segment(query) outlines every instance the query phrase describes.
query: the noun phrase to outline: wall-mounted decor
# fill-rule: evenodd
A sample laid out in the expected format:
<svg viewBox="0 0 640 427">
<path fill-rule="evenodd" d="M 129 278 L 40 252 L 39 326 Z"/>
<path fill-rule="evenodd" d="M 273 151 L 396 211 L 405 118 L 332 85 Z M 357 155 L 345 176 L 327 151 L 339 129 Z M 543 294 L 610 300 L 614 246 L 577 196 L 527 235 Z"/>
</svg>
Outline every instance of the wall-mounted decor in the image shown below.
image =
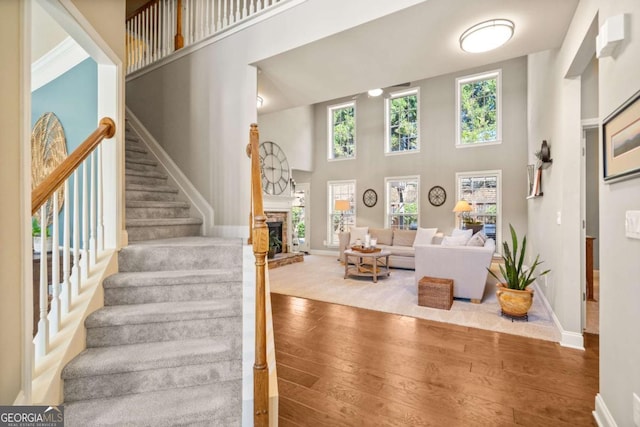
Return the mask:
<svg viewBox="0 0 640 427">
<path fill-rule="evenodd" d="M 632 177 L 640 173 L 640 90 L 617 109 L 603 121 L 603 171 L 605 183 Z"/>
<path fill-rule="evenodd" d="M 289 184 L 290 170 L 286 156 L 284 152 L 275 142 L 266 141 L 259 144 L 259 153 L 262 172 L 262 183 L 263 191 L 267 194 L 274 195 L 278 195 L 282 194 Z"/>
<path fill-rule="evenodd" d="M 31 154 L 32 190 L 40 184 L 67 157 L 67 153 L 65 135 L 63 128 L 59 120 L 55 114 L 51 112 L 46 112 L 39 118 L 34 126 L 31 137 Z M 58 194 L 58 206 L 60 211 L 64 203 L 64 187 L 60 187 L 57 192 Z M 51 225 L 52 219 L 52 199 L 47 200 L 47 208 L 48 214 L 47 223 Z M 40 215 L 38 212 L 35 216 L 41 224 Z"/>
<path fill-rule="evenodd" d="M 363 203 L 368 207 L 372 207 L 376 205 L 377 201 L 377 193 L 372 189 L 367 189 L 363 194 Z"/>
<path fill-rule="evenodd" d="M 446 192 L 443 187 L 439 186 L 433 186 L 429 191 L 428 196 L 429 202 L 434 206 L 438 207 L 444 204 L 446 200 Z"/>
<path fill-rule="evenodd" d="M 528 189 L 528 199 L 542 196 L 543 195 L 541 186 L 542 168 L 532 164 L 527 165 Z"/>
<path fill-rule="evenodd" d="M 553 161 L 550 154 L 550 148 L 546 140 L 543 140 L 541 146 L 540 150 L 535 153 L 536 158 L 538 159 L 539 163 L 538 167 L 545 169 L 549 167 Z"/>
</svg>

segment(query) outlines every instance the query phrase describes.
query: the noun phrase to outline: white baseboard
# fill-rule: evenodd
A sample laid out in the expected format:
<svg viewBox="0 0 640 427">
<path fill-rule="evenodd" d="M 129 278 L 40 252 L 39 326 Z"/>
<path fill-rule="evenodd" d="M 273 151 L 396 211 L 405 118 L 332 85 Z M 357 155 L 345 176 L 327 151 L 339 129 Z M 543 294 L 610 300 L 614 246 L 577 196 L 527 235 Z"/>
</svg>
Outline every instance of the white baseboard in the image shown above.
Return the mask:
<svg viewBox="0 0 640 427">
<path fill-rule="evenodd" d="M 249 234 L 249 226 L 233 225 L 218 225 L 212 227 L 211 236 L 227 238 L 240 238 L 244 241 L 248 240 Z"/>
<path fill-rule="evenodd" d="M 602 396 L 598 393 L 595 399 L 595 409 L 592 413 L 595 421 L 599 427 L 617 427 L 615 420 L 610 412 L 607 407 Z"/>
<path fill-rule="evenodd" d="M 214 235 L 214 211 L 211 206 L 179 168 L 171 158 L 128 107 L 126 107 L 126 115 L 133 129 L 143 140 L 145 144 L 160 164 L 164 167 L 173 183 L 178 187 L 182 194 L 186 197 L 203 221 L 203 233 L 206 237 Z"/>
<path fill-rule="evenodd" d="M 339 251 L 327 250 L 322 250 L 312 249 L 308 252 L 312 255 L 323 255 L 339 257 Z"/>
<path fill-rule="evenodd" d="M 534 286 L 536 295 L 542 302 L 544 306 L 550 315 L 561 334 L 561 338 L 559 344 L 564 347 L 577 349 L 584 351 L 584 339 L 582 334 L 574 332 L 566 331 L 557 317 L 545 295 L 540 289 L 536 281 L 532 286 Z"/>
<path fill-rule="evenodd" d="M 69 36 L 55 47 L 32 64 L 31 69 L 31 90 L 32 92 L 47 84 L 68 71 L 91 56 L 72 38 Z"/>
</svg>

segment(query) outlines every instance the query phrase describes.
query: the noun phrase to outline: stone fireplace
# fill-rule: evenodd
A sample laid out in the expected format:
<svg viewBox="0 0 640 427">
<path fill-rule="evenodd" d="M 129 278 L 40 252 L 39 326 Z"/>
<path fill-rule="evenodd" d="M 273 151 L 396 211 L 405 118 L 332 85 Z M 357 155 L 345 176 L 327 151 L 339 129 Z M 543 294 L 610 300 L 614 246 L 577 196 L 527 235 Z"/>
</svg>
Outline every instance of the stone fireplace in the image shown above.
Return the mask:
<svg viewBox="0 0 640 427">
<path fill-rule="evenodd" d="M 286 240 L 287 233 L 285 229 L 286 223 L 286 212 L 285 217 L 281 219 L 281 213 L 276 212 L 274 213 L 265 213 L 267 216 L 267 225 L 269 228 L 269 236 L 273 231 L 282 243 L 281 247 L 276 249 L 274 253 L 287 253 L 287 244 Z"/>
<path fill-rule="evenodd" d="M 291 235 L 290 237 L 292 227 L 291 220 L 291 206 L 292 208 L 293 197 L 283 196 L 276 196 L 264 195 L 264 211 L 267 218 L 266 221 L 271 230 L 273 226 L 272 223 L 281 223 L 281 238 L 282 244 L 281 253 L 290 253 Z"/>
</svg>

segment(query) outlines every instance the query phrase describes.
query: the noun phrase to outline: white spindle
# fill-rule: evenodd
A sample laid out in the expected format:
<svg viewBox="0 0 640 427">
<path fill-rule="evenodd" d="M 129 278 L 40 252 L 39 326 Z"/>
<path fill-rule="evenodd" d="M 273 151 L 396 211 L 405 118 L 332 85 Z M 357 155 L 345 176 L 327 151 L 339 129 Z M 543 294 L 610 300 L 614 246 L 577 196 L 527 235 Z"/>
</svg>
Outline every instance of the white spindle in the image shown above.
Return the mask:
<svg viewBox="0 0 640 427">
<path fill-rule="evenodd" d="M 62 287 L 60 297 L 62 314 L 65 315 L 69 313 L 71 305 L 70 296 L 70 242 L 71 238 L 69 225 L 70 219 L 69 187 L 67 178 L 64 183 L 64 193 L 67 199 L 67 202 L 64 206 L 63 229 L 63 276 Z"/>
<path fill-rule="evenodd" d="M 52 264 L 51 281 L 52 293 L 51 308 L 49 316 L 49 326 L 50 334 L 52 337 L 56 335 L 60 328 L 61 315 L 60 304 L 60 286 L 59 279 L 60 275 L 59 264 L 59 229 L 58 206 L 58 193 L 56 190 L 53 194 L 52 229 Z"/>
<path fill-rule="evenodd" d="M 97 196 L 97 249 L 99 252 L 104 251 L 104 233 L 103 210 L 103 186 L 102 149 L 102 145 L 99 145 L 96 150 L 97 154 L 97 190 L 96 188 Z"/>
<path fill-rule="evenodd" d="M 207 27 L 206 34 L 207 36 L 212 35 L 214 31 L 213 10 L 214 9 L 213 0 L 210 0 L 205 2 L 206 9 L 205 14 L 206 12 L 206 17 Z"/>
<path fill-rule="evenodd" d="M 248 16 L 247 3 L 248 0 L 243 0 L 243 7 L 241 17 L 243 19 Z"/>
<path fill-rule="evenodd" d="M 174 37 L 176 33 L 176 0 L 171 0 L 171 7 L 169 11 L 170 15 L 170 29 L 169 38 L 171 46 L 171 47 L 170 51 L 174 53 L 175 49 Z"/>
<path fill-rule="evenodd" d="M 251 0 L 252 4 L 251 10 L 252 9 L 251 13 L 256 13 L 257 9 L 257 3 L 260 1 L 258 0 Z"/>
<path fill-rule="evenodd" d="M 158 3 L 155 3 L 152 7 L 152 25 L 153 29 L 152 32 L 153 42 L 153 46 L 152 59 L 154 62 L 159 59 L 158 56 L 158 43 L 159 35 L 160 27 L 159 29 L 158 10 Z"/>
<path fill-rule="evenodd" d="M 82 245 L 81 268 L 83 279 L 86 279 L 89 275 L 89 215 L 88 208 L 89 204 L 88 189 L 89 183 L 87 175 L 88 175 L 88 161 L 85 160 L 82 165 L 82 219 L 81 217 L 82 225 Z"/>
<path fill-rule="evenodd" d="M 149 10 L 147 7 L 143 12 L 143 30 L 144 52 L 144 58 L 143 67 L 149 64 Z"/>
<path fill-rule="evenodd" d="M 49 345 L 49 331 L 47 315 L 48 299 L 48 285 L 47 264 L 48 260 L 47 253 L 46 237 L 47 219 L 47 202 L 41 207 L 40 214 L 41 235 L 40 270 L 39 297 L 39 316 L 38 329 L 35 344 L 35 354 L 37 358 L 42 357 L 47 353 Z"/>
<path fill-rule="evenodd" d="M 96 170 L 96 157 L 97 153 L 95 151 L 90 154 L 90 162 L 91 166 L 90 173 L 90 213 L 89 224 L 90 228 L 89 249 L 90 255 L 89 259 L 92 269 L 95 265 L 97 260 L 97 241 L 96 237 L 97 231 L 97 216 L 96 212 L 97 208 L 96 201 L 96 181 L 97 177 Z"/>
<path fill-rule="evenodd" d="M 220 31 L 222 28 L 222 0 L 218 0 L 217 3 L 218 7 L 217 14 L 217 18 L 216 31 Z"/>
<path fill-rule="evenodd" d="M 80 262 L 80 228 L 79 205 L 79 194 L 80 190 L 79 183 L 79 173 L 77 169 L 74 173 L 73 210 L 73 263 L 71 285 L 72 283 L 72 302 L 77 298 L 80 292 L 82 276 Z"/>
<path fill-rule="evenodd" d="M 222 0 L 223 2 L 223 26 L 226 28 L 229 24 L 228 13 L 227 0 Z"/>
<path fill-rule="evenodd" d="M 233 0 L 234 5 L 235 3 L 234 12 L 234 22 L 236 22 L 241 18 L 240 13 L 240 0 Z"/>
<path fill-rule="evenodd" d="M 194 25 L 196 30 L 195 32 L 196 36 L 193 41 L 200 41 L 203 37 L 203 30 L 204 26 L 202 23 L 202 17 L 204 16 L 202 13 L 202 0 L 196 0 L 195 6 L 194 21 Z"/>
<path fill-rule="evenodd" d="M 133 49 L 133 56 L 132 65 L 135 71 L 138 67 L 138 52 L 139 46 L 138 25 L 139 15 L 136 15 L 133 19 L 133 29 L 132 33 L 133 43 L 134 48 Z"/>
</svg>

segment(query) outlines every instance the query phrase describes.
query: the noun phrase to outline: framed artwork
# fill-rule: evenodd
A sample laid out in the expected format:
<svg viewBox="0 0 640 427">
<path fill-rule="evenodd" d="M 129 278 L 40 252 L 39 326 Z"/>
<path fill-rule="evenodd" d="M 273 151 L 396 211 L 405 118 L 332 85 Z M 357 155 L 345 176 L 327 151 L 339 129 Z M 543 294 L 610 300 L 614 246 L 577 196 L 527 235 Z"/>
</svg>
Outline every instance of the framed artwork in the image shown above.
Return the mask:
<svg viewBox="0 0 640 427">
<path fill-rule="evenodd" d="M 623 179 L 627 179 L 640 173 L 640 90 L 603 121 L 603 177 L 606 182 L 613 182 Z"/>
</svg>

